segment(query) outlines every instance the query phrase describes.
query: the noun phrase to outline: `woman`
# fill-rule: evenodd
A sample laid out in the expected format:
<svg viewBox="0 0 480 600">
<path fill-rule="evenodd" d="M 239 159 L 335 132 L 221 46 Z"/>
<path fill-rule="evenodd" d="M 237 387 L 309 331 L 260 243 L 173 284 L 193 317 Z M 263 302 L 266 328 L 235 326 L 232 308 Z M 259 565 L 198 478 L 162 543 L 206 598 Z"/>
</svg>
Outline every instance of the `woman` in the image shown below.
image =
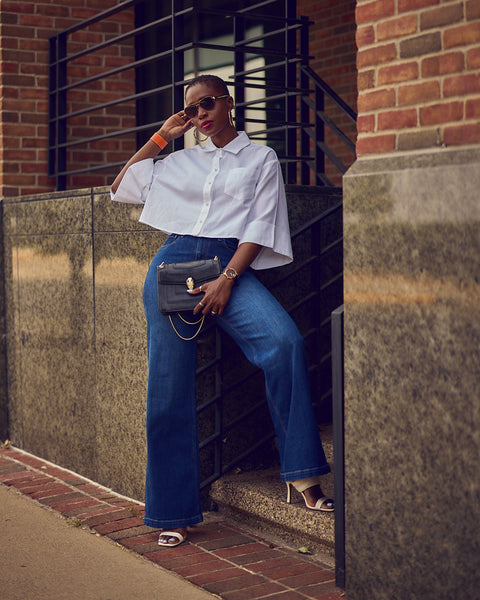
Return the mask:
<svg viewBox="0 0 480 600">
<path fill-rule="evenodd" d="M 145 524 L 162 529 L 158 545 L 172 548 L 186 539 L 186 527 L 202 521 L 199 493 L 199 468 L 195 392 L 195 343 L 188 325 L 179 321 L 176 327 L 181 338 L 174 331 L 168 318 L 158 311 L 156 270 L 159 263 L 181 262 L 218 256 L 225 269 L 218 278 L 191 291 L 199 297 L 193 313 L 212 317 L 239 345 L 249 360 L 264 370 L 267 396 L 280 450 L 281 479 L 287 483 L 289 502 L 291 485 L 301 493 L 308 509 L 333 511 L 333 501 L 324 497 L 318 478 L 330 471 L 322 448 L 311 405 L 304 342 L 291 318 L 256 278 L 252 271 L 290 263 L 292 258 L 284 185 L 278 160 L 272 149 L 251 143 L 244 132 L 236 132 L 232 118 L 233 100 L 224 81 L 215 76 L 205 75 L 192 80 L 186 89 L 186 108 L 168 118 L 158 132 L 129 160 L 112 184 L 113 200 L 145 204 L 140 221 L 170 234 L 150 266 L 144 286 L 144 303 L 147 320 L 149 369 L 147 400 L 147 459 Z M 154 163 L 153 158 L 171 141 L 185 134 L 193 126 L 208 139 L 206 145 L 177 151 Z"/>
</svg>

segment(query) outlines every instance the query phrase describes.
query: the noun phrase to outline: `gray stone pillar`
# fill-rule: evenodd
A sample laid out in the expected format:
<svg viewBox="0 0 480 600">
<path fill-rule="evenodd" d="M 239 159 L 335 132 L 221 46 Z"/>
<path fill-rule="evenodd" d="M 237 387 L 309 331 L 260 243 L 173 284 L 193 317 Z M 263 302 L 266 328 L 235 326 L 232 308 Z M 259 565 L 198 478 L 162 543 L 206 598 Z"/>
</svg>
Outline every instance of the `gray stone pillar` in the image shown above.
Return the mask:
<svg viewBox="0 0 480 600">
<path fill-rule="evenodd" d="M 382 157 L 360 158 L 344 177 L 345 297 L 345 445 L 346 515 L 346 588 L 348 600 L 478 598 L 480 581 L 480 147 L 465 149 L 444 149 Z"/>
</svg>

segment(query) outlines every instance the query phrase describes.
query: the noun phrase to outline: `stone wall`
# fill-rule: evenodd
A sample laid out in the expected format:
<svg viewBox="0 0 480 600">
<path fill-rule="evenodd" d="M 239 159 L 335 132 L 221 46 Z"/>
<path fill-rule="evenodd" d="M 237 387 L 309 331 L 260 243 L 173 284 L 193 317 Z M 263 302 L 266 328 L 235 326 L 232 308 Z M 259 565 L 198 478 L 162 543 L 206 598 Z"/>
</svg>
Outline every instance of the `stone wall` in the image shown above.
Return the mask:
<svg viewBox="0 0 480 600">
<path fill-rule="evenodd" d="M 15 445 L 92 478 L 132 497 L 142 498 L 145 448 L 144 439 L 144 411 L 146 376 L 146 347 L 142 292 L 143 281 L 149 264 L 163 239 L 163 235 L 138 224 L 139 206 L 112 203 L 104 188 L 33 196 L 4 204 L 4 230 L 6 267 L 8 385 L 10 437 Z"/>
<path fill-rule="evenodd" d="M 3 202 L 4 221 L 7 377 L 0 403 L 0 430 L 6 435 L 8 417 L 10 439 L 14 445 L 82 474 L 131 497 L 142 499 L 145 462 L 145 404 L 147 377 L 146 327 L 142 301 L 142 287 L 149 265 L 165 236 L 137 222 L 142 207 L 111 202 L 107 187 L 29 196 Z M 299 305 L 299 300 L 311 292 L 311 278 L 329 278 L 341 268 L 341 253 L 322 258 L 322 265 L 310 266 L 311 246 L 330 245 L 333 235 L 341 235 L 341 215 L 336 213 L 335 222 L 328 220 L 318 230 L 318 241 L 309 230 L 294 241 L 295 263 L 259 275 L 268 286 L 283 281 L 273 292 L 286 307 L 294 306 L 292 315 L 306 339 L 313 369 L 312 378 L 315 408 L 320 422 L 330 419 L 328 383 L 323 376 L 329 347 L 328 321 L 318 335 L 312 335 L 312 323 L 328 318 L 329 311 L 342 302 L 341 278 L 332 292 L 322 292 L 322 311 L 312 309 L 311 302 Z M 271 420 L 265 405 L 262 372 L 244 383 L 237 383 L 253 370 L 238 349 L 231 349 L 232 343 L 224 339 L 221 378 L 224 384 L 221 409 L 224 426 L 258 402 L 261 406 L 244 422 L 221 437 L 225 463 L 233 461 L 271 430 Z M 292 232 L 338 201 L 338 191 L 290 185 L 287 189 Z M 205 327 L 199 342 L 198 367 L 215 361 L 215 329 Z M 213 367 L 204 368 L 196 383 L 199 404 L 218 393 Z M 200 440 L 208 438 L 216 421 L 214 407 L 209 405 L 199 418 Z M 201 452 L 202 480 L 211 475 L 212 447 L 208 444 Z M 255 463 L 279 459 L 273 445 L 258 452 Z M 299 265 L 305 265 L 290 280 L 282 280 Z"/>
</svg>

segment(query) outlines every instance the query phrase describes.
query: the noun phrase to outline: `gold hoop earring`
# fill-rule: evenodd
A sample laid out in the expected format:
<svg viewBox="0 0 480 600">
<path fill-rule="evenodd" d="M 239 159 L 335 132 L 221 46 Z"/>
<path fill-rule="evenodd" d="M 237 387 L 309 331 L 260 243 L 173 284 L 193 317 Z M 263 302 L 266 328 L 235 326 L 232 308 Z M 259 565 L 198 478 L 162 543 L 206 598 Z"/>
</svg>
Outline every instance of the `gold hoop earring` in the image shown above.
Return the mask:
<svg viewBox="0 0 480 600">
<path fill-rule="evenodd" d="M 197 141 L 200 143 L 206 142 L 205 141 L 209 138 L 206 135 L 204 139 L 200 139 L 198 136 L 198 129 L 196 128 L 194 128 L 193 133 L 193 135 L 196 141 Z"/>
</svg>

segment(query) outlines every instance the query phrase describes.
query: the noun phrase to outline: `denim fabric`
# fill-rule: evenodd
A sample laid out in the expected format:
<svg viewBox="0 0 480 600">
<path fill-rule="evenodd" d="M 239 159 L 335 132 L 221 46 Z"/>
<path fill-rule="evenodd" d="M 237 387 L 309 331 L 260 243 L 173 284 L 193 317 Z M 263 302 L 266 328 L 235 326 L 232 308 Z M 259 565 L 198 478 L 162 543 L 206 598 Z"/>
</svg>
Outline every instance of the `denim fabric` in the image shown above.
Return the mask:
<svg viewBox="0 0 480 600">
<path fill-rule="evenodd" d="M 199 492 L 199 460 L 195 389 L 196 340 L 184 341 L 175 334 L 168 318 L 158 312 L 156 268 L 162 262 L 178 262 L 219 256 L 223 265 L 227 264 L 236 249 L 236 240 L 171 235 L 154 258 L 146 278 L 144 289 L 144 303 L 147 319 L 149 374 L 147 397 L 147 458 L 145 524 L 154 527 L 179 527 L 196 524 L 202 520 Z M 304 341 L 291 318 L 249 269 L 232 289 L 231 298 L 221 317 L 215 317 L 218 323 L 237 343 L 250 361 L 264 371 L 267 398 L 279 446 L 282 481 L 290 481 L 328 473 L 330 469 L 324 454 L 312 408 Z M 176 318 L 175 323 L 183 337 L 190 337 L 197 329 Z"/>
</svg>

